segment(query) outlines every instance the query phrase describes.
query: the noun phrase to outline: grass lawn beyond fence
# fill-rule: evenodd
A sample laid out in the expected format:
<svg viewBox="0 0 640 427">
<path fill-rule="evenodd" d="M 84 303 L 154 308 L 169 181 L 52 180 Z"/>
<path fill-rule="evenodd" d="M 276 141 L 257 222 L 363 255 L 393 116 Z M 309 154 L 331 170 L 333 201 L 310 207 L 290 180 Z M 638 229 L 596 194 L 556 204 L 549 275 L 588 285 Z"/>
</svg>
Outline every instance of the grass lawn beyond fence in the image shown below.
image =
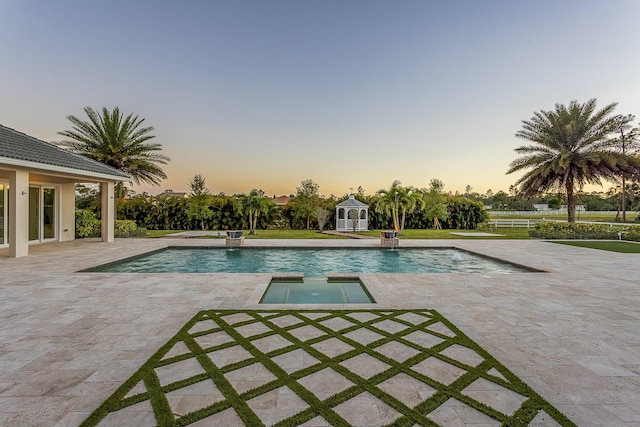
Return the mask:
<svg viewBox="0 0 640 427">
<path fill-rule="evenodd" d="M 590 241 L 578 240 L 576 241 L 551 241 L 554 243 L 580 247 L 624 253 L 640 253 L 640 244 L 636 243 L 621 241 Z"/>
</svg>

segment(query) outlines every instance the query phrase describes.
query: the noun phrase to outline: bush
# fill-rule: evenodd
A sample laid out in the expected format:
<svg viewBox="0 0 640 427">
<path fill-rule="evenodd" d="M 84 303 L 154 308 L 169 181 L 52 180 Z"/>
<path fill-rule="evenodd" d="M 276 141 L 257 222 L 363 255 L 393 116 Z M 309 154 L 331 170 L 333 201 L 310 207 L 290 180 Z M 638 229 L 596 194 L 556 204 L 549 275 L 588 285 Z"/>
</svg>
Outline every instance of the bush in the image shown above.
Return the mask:
<svg viewBox="0 0 640 427">
<path fill-rule="evenodd" d="M 136 237 L 140 237 L 146 235 L 147 229 L 136 225 L 135 221 L 131 220 L 115 220 L 114 231 L 114 237 L 119 238 Z"/>
<path fill-rule="evenodd" d="M 634 226 L 617 226 L 605 224 L 568 223 L 562 222 L 544 222 L 536 225 L 535 229 L 529 231 L 530 237 L 545 239 L 581 239 L 604 240 L 619 240 L 619 233 L 622 233 L 622 239 L 630 241 L 640 241 L 640 227 Z"/>
<path fill-rule="evenodd" d="M 75 238 L 81 238 L 96 237 L 100 235 L 100 222 L 92 211 L 86 209 L 82 210 L 75 210 Z"/>
<path fill-rule="evenodd" d="M 76 210 L 75 215 L 76 230 L 75 234 L 76 238 L 100 237 L 101 232 L 101 220 L 98 220 L 93 212 L 89 210 Z M 146 235 L 147 229 L 136 225 L 135 221 L 131 220 L 115 220 L 114 229 L 114 237 L 120 238 L 133 237 L 141 237 Z"/>
</svg>

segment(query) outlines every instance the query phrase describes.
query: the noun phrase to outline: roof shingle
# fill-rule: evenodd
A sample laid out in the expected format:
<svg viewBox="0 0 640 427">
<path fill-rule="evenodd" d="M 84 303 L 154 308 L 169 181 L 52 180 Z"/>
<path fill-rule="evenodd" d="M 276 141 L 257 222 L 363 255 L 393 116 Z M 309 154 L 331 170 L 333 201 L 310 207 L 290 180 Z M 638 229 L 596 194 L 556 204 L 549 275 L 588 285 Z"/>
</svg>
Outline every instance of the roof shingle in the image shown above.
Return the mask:
<svg viewBox="0 0 640 427">
<path fill-rule="evenodd" d="M 73 169 L 80 171 L 112 176 L 120 180 L 123 178 L 131 178 L 128 174 L 106 165 L 80 155 L 72 153 L 54 145 L 30 136 L 10 128 L 0 125 L 0 157 L 8 158 L 42 164 L 45 165 Z"/>
</svg>

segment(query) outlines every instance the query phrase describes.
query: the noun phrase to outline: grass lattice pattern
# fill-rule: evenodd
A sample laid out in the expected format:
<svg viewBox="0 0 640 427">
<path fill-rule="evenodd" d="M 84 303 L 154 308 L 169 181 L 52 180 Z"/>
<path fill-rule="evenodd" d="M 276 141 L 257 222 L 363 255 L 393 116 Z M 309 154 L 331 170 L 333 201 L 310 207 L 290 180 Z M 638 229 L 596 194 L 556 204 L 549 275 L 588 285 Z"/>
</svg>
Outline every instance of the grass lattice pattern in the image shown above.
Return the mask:
<svg viewBox="0 0 640 427">
<path fill-rule="evenodd" d="M 163 426 L 202 425 L 292 426 L 303 425 L 350 425 L 435 426 L 447 424 L 453 415 L 484 424 L 518 426 L 545 421 L 569 427 L 575 425 L 495 359 L 434 310 L 210 310 L 200 312 L 191 320 L 88 418 L 82 425 L 158 425 Z"/>
</svg>

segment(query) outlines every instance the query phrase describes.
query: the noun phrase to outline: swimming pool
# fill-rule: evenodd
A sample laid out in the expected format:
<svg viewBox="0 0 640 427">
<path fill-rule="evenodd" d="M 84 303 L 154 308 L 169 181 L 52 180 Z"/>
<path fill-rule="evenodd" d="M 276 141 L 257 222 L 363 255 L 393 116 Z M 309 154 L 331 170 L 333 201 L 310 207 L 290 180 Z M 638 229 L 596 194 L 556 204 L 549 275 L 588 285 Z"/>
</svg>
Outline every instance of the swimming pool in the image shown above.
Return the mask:
<svg viewBox="0 0 640 427">
<path fill-rule="evenodd" d="M 457 272 L 478 273 L 490 272 L 507 273 L 530 271 L 530 269 L 454 248 L 407 248 L 397 249 L 367 248 L 240 248 L 236 249 L 216 248 L 170 247 L 168 248 L 85 270 L 92 272 L 159 273 L 222 273 L 300 273 L 307 277 L 322 277 L 330 273 L 453 273 Z"/>
</svg>

